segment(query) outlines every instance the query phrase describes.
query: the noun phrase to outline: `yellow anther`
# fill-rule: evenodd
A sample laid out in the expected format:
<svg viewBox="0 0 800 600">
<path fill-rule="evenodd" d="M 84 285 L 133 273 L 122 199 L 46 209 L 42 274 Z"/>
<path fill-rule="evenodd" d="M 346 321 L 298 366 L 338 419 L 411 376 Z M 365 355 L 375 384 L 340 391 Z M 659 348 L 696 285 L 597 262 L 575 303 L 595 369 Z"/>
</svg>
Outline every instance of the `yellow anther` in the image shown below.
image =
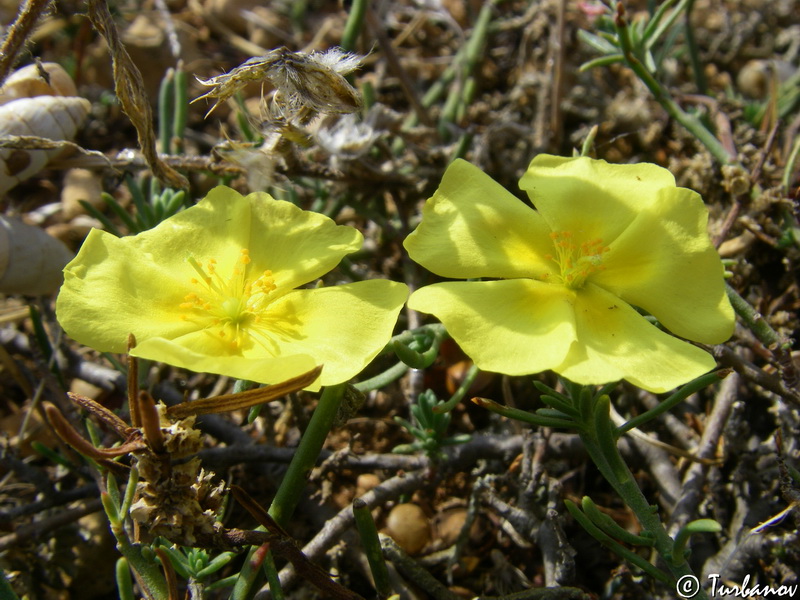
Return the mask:
<svg viewBox="0 0 800 600">
<path fill-rule="evenodd" d="M 555 255 L 546 253 L 545 258 L 554 262 L 558 267 L 558 274 L 554 274 L 559 282 L 572 288 L 579 288 L 583 286 L 586 280 L 593 273 L 604 269 L 602 262 L 602 255 L 608 251 L 608 247 L 603 246 L 602 240 L 598 238 L 585 241 L 577 245 L 572 241 L 573 233 L 568 231 L 550 233 L 549 237 L 554 241 L 553 246 L 556 251 Z"/>
<path fill-rule="evenodd" d="M 227 278 L 221 271 L 217 271 L 218 261 L 212 257 L 201 263 L 193 258 L 187 259 L 199 277 L 190 280 L 203 291 L 188 293 L 179 307 L 187 312 L 184 317 L 202 325 L 209 333 L 222 340 L 231 350 L 236 352 L 254 342 L 259 344 L 270 343 L 270 333 L 264 326 L 270 319 L 260 317 L 268 308 L 270 293 L 277 288 L 270 270 L 265 270 L 254 279 L 249 271 L 252 260 L 248 249 L 241 249 L 235 263 L 231 266 Z"/>
</svg>

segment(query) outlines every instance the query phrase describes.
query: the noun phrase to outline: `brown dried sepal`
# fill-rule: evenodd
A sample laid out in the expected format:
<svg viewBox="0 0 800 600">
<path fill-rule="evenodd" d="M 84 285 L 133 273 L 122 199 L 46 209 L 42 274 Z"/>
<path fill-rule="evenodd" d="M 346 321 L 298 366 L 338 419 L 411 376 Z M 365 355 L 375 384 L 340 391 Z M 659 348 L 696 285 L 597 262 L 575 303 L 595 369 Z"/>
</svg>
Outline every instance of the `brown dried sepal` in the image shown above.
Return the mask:
<svg viewBox="0 0 800 600">
<path fill-rule="evenodd" d="M 109 460 L 127 454 L 145 449 L 147 446 L 139 432 L 135 430 L 126 431 L 126 441 L 119 446 L 112 448 L 97 448 L 79 434 L 65 418 L 57 407 L 48 402 L 44 402 L 44 409 L 51 424 L 61 439 L 77 451 L 82 454 L 96 460 Z M 94 403 L 97 408 L 107 413 L 114 414 L 98 404 Z"/>
<path fill-rule="evenodd" d="M 196 415 L 227 412 L 250 407 L 268 402 L 304 388 L 314 382 L 319 376 L 322 370 L 322 365 L 307 372 L 283 382 L 247 391 L 232 394 L 228 394 L 186 402 L 171 406 L 167 410 L 167 415 L 171 418 L 178 418 Z"/>
<path fill-rule="evenodd" d="M 109 410 L 86 397 L 70 394 L 71 399 L 125 439 L 122 445 L 114 449 L 96 448 L 73 428 L 55 406 L 46 402 L 45 409 L 54 428 L 65 442 L 80 452 L 115 470 L 123 468 L 109 459 L 130 453 L 136 460 L 139 476 L 135 501 L 130 510 L 131 518 L 154 536 L 162 536 L 172 542 L 186 546 L 205 544 L 214 539 L 222 540 L 223 528 L 216 522 L 216 514 L 222 506 L 225 483 L 214 483 L 214 474 L 203 470 L 196 455 L 203 447 L 202 435 L 194 426 L 196 415 L 234 410 L 260 404 L 307 387 L 318 378 L 322 367 L 317 367 L 292 379 L 260 389 L 179 404 L 169 409 L 161 402 L 156 404 L 148 393 L 138 391 L 135 378 L 129 379 L 131 408 L 140 424 L 133 428 Z M 130 338 L 131 348 L 136 341 Z"/>
</svg>

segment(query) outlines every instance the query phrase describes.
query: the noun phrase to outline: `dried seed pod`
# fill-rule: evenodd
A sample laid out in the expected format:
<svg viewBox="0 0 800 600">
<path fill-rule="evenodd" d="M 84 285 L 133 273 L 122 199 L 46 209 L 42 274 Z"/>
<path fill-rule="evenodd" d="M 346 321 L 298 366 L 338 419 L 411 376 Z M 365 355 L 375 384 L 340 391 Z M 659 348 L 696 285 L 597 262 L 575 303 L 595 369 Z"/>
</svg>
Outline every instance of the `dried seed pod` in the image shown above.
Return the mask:
<svg viewBox="0 0 800 600">
<path fill-rule="evenodd" d="M 38 227 L 28 225 L 17 218 L 9 217 L 0 217 L 0 293 L 15 293 L 29 295 L 45 295 L 57 291 L 63 280 L 62 269 L 73 257 L 72 253 L 58 240 L 50 236 Z"/>
<path fill-rule="evenodd" d="M 205 80 L 198 78 L 200 83 L 213 89 L 191 102 L 203 99 L 217 99 L 206 116 L 250 82 L 269 80 L 279 91 L 278 111 L 285 117 L 296 116 L 303 108 L 322 113 L 351 113 L 357 111 L 364 105 L 360 95 L 343 76 L 359 68 L 361 57 L 335 48 L 322 52 L 303 53 L 291 51 L 284 47 L 271 51 L 262 56 L 252 58 L 226 73 Z"/>
<path fill-rule="evenodd" d="M 175 543 L 191 546 L 197 544 L 197 536 L 208 536 L 219 532 L 221 526 L 217 523 L 216 516 L 223 503 L 225 488 L 224 482 L 215 483 L 213 474 L 201 469 L 199 457 L 194 456 L 203 446 L 201 434 L 194 426 L 194 416 L 174 421 L 168 418 L 165 406 L 160 402 L 155 408 L 160 422 L 160 430 L 163 437 L 163 452 L 158 454 L 149 449 L 137 455 L 140 478 L 137 488 L 138 499 L 131 507 L 131 515 L 136 521 L 145 526 L 152 536 L 160 535 Z M 186 462 L 177 462 L 188 457 Z"/>
<path fill-rule="evenodd" d="M 6 104 L 17 99 L 44 96 L 77 96 L 77 89 L 70 75 L 58 63 L 46 62 L 39 64 L 32 64 L 17 70 L 8 77 L 0 89 L 0 105 Z"/>
<path fill-rule="evenodd" d="M 40 96 L 33 98 L 22 98 L 0 106 L 0 138 L 12 136 L 32 136 L 55 141 L 71 141 L 92 107 L 87 100 L 78 97 Z M 47 163 L 62 152 L 61 148 L 38 150 L 22 148 L 0 148 L 0 195 L 4 193 L 22 181 L 31 177 L 44 168 Z"/>
</svg>

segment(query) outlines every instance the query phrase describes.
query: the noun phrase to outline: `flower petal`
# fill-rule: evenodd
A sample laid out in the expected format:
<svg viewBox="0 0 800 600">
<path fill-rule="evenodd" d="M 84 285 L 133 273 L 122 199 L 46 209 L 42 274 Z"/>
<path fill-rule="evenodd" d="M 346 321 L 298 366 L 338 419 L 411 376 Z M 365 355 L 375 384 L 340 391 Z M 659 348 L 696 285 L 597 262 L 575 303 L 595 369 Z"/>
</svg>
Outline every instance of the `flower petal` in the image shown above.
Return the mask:
<svg viewBox="0 0 800 600">
<path fill-rule="evenodd" d="M 423 287 L 412 294 L 408 302 L 409 308 L 434 315 L 444 324 L 448 332 L 478 367 L 484 370 L 516 375 L 533 373 L 552 368 L 562 363 L 575 337 L 574 316 L 572 302 L 574 295 L 562 286 L 524 279 L 475 282 L 446 282 Z"/>
<path fill-rule="evenodd" d="M 278 383 L 306 372 L 319 365 L 315 357 L 307 354 L 297 354 L 285 356 L 272 356 L 264 355 L 252 358 L 221 354 L 208 354 L 202 336 L 209 336 L 204 332 L 194 332 L 177 341 L 156 337 L 144 340 L 130 353 L 134 356 L 162 362 L 197 372 L 224 374 L 240 379 L 262 383 Z M 306 389 L 313 391 L 319 390 L 321 384 L 319 379 Z M 193 337 L 197 343 L 192 343 Z"/>
<path fill-rule="evenodd" d="M 520 181 L 520 187 L 527 192 L 534 205 L 553 232 L 572 232 L 580 242 L 600 238 L 607 246 L 633 221 L 638 212 L 655 203 L 659 189 L 675 186 L 675 180 L 670 172 L 656 165 L 646 163 L 623 165 L 613 165 L 601 160 L 596 160 L 585 157 L 567 158 L 548 155 L 539 155 L 533 159 Z"/>
<path fill-rule="evenodd" d="M 278 289 L 288 290 L 314 280 L 334 268 L 344 256 L 359 249 L 363 241 L 362 234 L 352 227 L 336 225 L 334 221 L 324 215 L 304 210 L 288 202 L 273 199 L 269 194 L 259 192 L 243 196 L 231 188 L 218 186 L 196 205 L 163 222 L 155 228 L 127 240 L 162 260 L 172 260 L 177 263 L 191 257 L 202 263 L 212 258 L 218 261 L 220 271 L 228 272 L 233 268 L 241 249 L 248 249 L 253 260 L 250 268 L 260 272 L 271 269 Z"/>
<path fill-rule="evenodd" d="M 186 293 L 191 267 L 183 261 L 178 265 L 156 261 L 131 241 L 136 238 L 119 238 L 94 228 L 89 234 L 76 257 L 64 269 L 65 280 L 56 302 L 57 317 L 64 330 L 74 339 L 99 351 L 125 352 L 128 334 L 133 332 L 140 341 L 150 337 L 176 337 L 191 331 L 195 326 L 178 319 L 175 314 Z"/>
<path fill-rule="evenodd" d="M 553 264 L 543 256 L 553 250 L 546 225 L 536 212 L 470 163 L 459 159 L 449 166 L 437 191 L 424 205 L 422 221 L 417 229 L 405 240 L 404 245 L 412 259 L 440 276 L 458 278 L 494 277 L 498 278 L 535 277 L 552 270 Z"/>
<path fill-rule="evenodd" d="M 323 364 L 320 385 L 331 385 L 347 381 L 362 371 L 383 349 L 391 337 L 398 315 L 408 295 L 407 285 L 393 281 L 376 279 L 331 287 L 295 290 L 275 301 L 269 306 L 270 320 L 286 324 L 285 335 L 272 337 L 274 353 L 281 356 L 302 355 L 312 356 L 316 364 Z M 264 350 L 256 346 L 244 352 L 244 357 L 253 359 Z"/>
<path fill-rule="evenodd" d="M 651 313 L 670 331 L 685 338 L 709 344 L 721 343 L 732 336 L 735 318 L 724 288 L 723 269 L 720 258 L 710 241 L 707 232 L 708 212 L 699 195 L 685 188 L 665 188 L 658 193 L 658 201 L 648 209 L 642 211 L 628 228 L 611 245 L 604 258 L 605 269 L 592 277 L 593 282 L 626 301 Z"/>
<path fill-rule="evenodd" d="M 76 257 L 65 268 L 65 281 L 57 301 L 57 315 L 66 332 L 77 341 L 101 351 L 125 352 L 128 333 L 134 333 L 140 342 L 152 337 L 172 339 L 191 333 L 197 327 L 179 319 L 178 310 L 187 293 L 196 291 L 191 282 L 198 274 L 186 259 L 193 258 L 202 263 L 216 259 L 218 272 L 229 276 L 240 259 L 242 249 L 250 249 L 250 269 L 255 273 L 270 269 L 277 287 L 284 292 L 319 277 L 337 265 L 343 256 L 360 248 L 363 238 L 355 228 L 337 225 L 324 215 L 302 210 L 288 202 L 278 201 L 263 193 L 242 196 L 230 188 L 218 186 L 196 205 L 164 221 L 156 227 L 134 236 L 119 238 L 98 230 L 92 231 Z"/>
<path fill-rule="evenodd" d="M 565 360 L 553 370 L 574 382 L 585 385 L 606 383 L 624 379 L 640 387 L 655 393 L 666 392 L 713 369 L 716 363 L 710 354 L 690 344 L 661 331 L 619 298 L 595 285 L 589 283 L 576 294 L 575 313 L 578 341 L 572 347 Z"/>
</svg>

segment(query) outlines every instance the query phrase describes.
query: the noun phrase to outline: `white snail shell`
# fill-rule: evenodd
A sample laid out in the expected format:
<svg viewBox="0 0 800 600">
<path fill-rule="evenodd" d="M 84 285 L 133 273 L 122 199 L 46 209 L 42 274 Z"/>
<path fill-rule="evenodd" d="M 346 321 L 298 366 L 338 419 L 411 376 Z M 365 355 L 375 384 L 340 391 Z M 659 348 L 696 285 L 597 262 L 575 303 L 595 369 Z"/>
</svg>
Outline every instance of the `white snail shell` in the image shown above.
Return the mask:
<svg viewBox="0 0 800 600">
<path fill-rule="evenodd" d="M 0 105 L 22 98 L 50 95 L 51 96 L 77 96 L 77 89 L 71 77 L 58 63 L 44 62 L 40 66 L 34 64 L 21 68 L 9 75 L 0 89 Z M 42 72 L 47 73 L 47 80 L 42 76 Z"/>
<path fill-rule="evenodd" d="M 58 290 L 63 280 L 62 269 L 74 256 L 63 243 L 47 234 L 38 227 L 26 224 L 21 219 L 14 217 L 0 217 L 0 293 L 34 295 L 45 295 L 53 293 Z"/>
<path fill-rule="evenodd" d="M 32 98 L 22 98 L 0 106 L 0 137 L 9 136 L 35 136 L 56 141 L 71 141 L 92 107 L 87 100 L 79 97 L 47 96 L 39 96 Z M 0 148 L 0 196 L 22 181 L 31 177 L 44 168 L 48 161 L 60 154 L 61 149 L 36 150 Z"/>
</svg>

